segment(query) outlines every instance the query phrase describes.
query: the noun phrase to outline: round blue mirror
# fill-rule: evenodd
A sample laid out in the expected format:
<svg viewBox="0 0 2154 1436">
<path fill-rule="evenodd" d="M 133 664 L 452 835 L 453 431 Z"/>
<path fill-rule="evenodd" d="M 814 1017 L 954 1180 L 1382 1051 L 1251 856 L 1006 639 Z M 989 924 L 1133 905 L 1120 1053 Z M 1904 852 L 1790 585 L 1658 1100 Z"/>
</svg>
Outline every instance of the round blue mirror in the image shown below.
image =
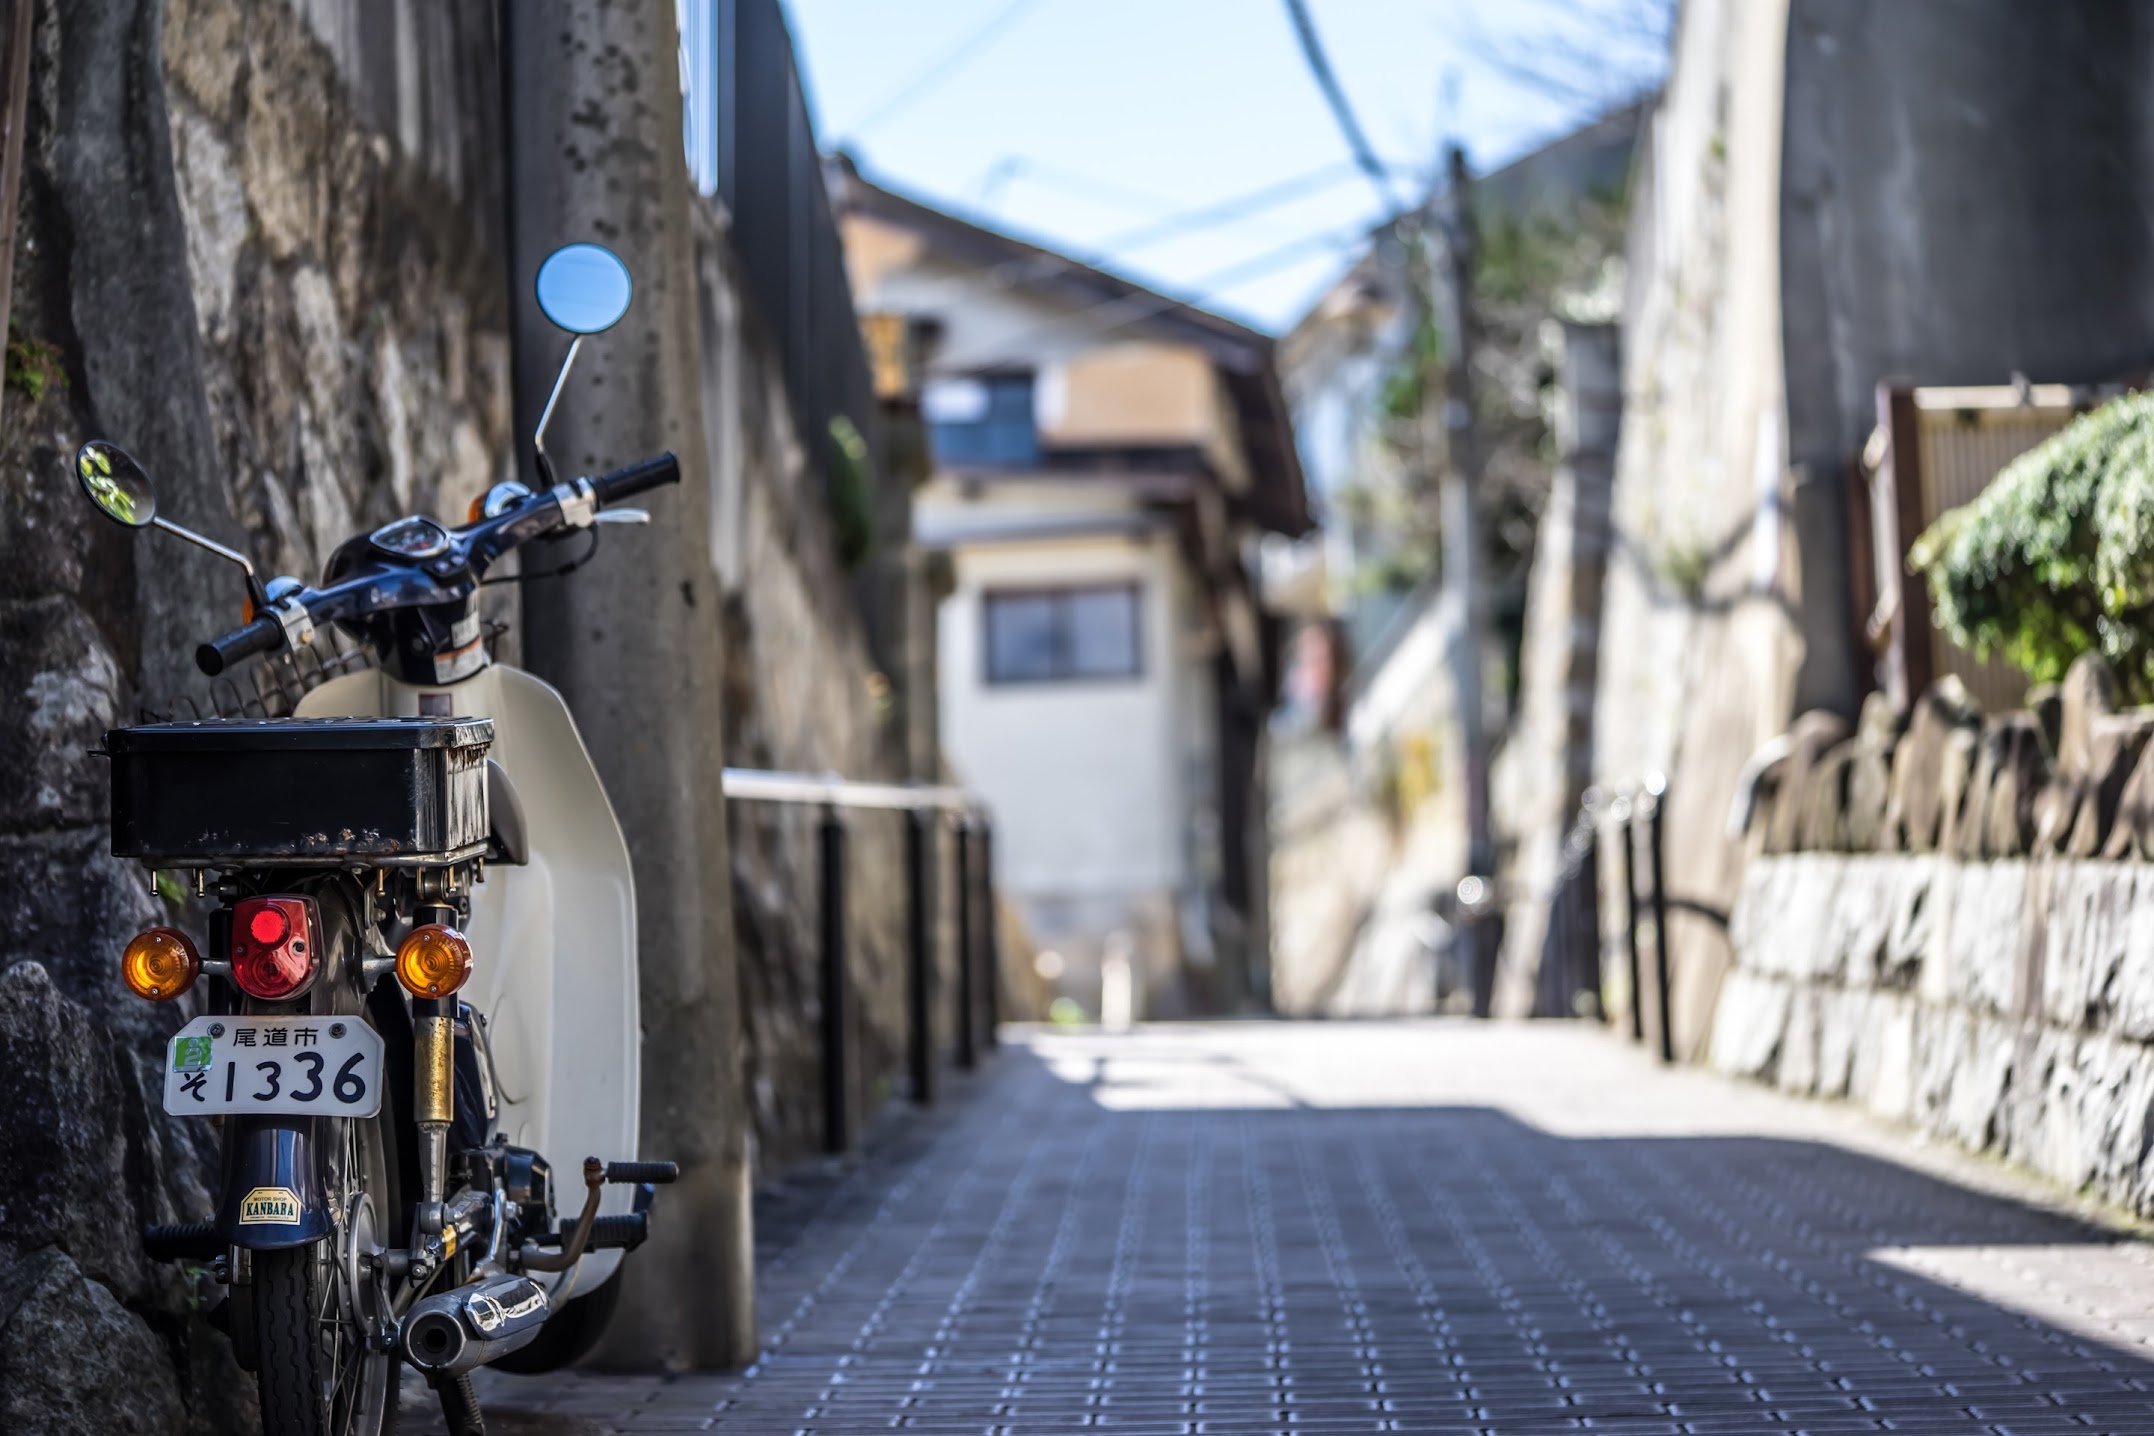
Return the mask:
<svg viewBox="0 0 2154 1436">
<path fill-rule="evenodd" d="M 626 312 L 632 295 L 632 281 L 626 265 L 608 249 L 593 243 L 575 243 L 557 250 L 539 267 L 535 293 L 541 309 L 551 322 L 570 333 L 595 334 L 614 326 Z"/>
</svg>

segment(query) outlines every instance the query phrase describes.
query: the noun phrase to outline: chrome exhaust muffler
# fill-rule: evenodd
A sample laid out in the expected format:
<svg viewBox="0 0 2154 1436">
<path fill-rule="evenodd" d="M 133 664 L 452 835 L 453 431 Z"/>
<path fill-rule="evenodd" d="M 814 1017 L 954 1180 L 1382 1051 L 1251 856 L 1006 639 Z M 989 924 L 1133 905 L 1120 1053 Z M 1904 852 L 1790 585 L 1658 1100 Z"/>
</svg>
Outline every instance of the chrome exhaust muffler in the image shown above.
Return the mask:
<svg viewBox="0 0 2154 1436">
<path fill-rule="evenodd" d="M 521 1348 L 535 1337 L 551 1313 L 546 1291 L 526 1276 L 498 1275 L 423 1299 L 414 1305 L 400 1327 L 399 1344 L 406 1360 L 428 1376 L 451 1376 L 466 1373 Z"/>
</svg>

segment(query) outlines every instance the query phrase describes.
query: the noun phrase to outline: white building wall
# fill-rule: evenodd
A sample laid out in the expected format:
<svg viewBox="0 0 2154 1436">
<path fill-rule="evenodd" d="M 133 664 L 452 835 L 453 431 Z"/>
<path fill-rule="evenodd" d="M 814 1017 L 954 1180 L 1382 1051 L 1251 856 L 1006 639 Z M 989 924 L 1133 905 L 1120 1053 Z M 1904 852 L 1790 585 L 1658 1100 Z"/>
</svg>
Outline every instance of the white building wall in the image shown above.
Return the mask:
<svg viewBox="0 0 2154 1436">
<path fill-rule="evenodd" d="M 969 546 L 955 549 L 956 587 L 940 613 L 943 743 L 962 779 L 985 796 L 997 816 L 999 873 L 1008 890 L 1028 899 L 1130 898 L 1169 893 L 1183 886 L 1188 876 L 1183 827 L 1187 806 L 1179 671 L 1183 616 L 1175 579 L 1177 552 L 1167 535 Z M 1139 584 L 1144 671 L 1137 679 L 990 685 L 985 676 L 982 594 L 989 589 L 1124 582 Z"/>
</svg>

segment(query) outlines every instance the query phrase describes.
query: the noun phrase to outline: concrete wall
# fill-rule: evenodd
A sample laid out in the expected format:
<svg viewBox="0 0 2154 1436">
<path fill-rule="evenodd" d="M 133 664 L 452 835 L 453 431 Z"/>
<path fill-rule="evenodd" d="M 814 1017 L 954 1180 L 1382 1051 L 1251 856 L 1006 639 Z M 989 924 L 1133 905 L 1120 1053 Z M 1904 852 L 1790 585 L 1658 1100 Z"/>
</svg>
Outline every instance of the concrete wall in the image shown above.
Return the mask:
<svg viewBox="0 0 2154 1436">
<path fill-rule="evenodd" d="M 2092 1 L 2031 7 L 1998 0 L 1883 6 L 1848 0 L 1703 1 L 1683 6 L 1670 86 L 1653 120 L 1632 237 L 1626 327 L 1627 406 L 1606 623 L 1639 639 L 1605 667 L 1597 775 L 1621 783 L 1652 767 L 1668 772 L 1678 1048 L 1696 1050 L 1728 952 L 1724 922 L 1739 881 L 1742 854 L 1720 835 L 1740 763 L 1795 712 L 1818 707 L 1852 721 L 1868 665 L 1849 603 L 1849 567 L 1872 561 L 1849 547 L 1847 482 L 1875 418 L 1875 386 L 1894 377 L 1930 384 L 2113 379 L 2154 359 L 2154 297 L 2144 223 L 2146 86 L 2154 28 L 2138 9 Z"/>
<path fill-rule="evenodd" d="M 1777 208 L 1785 0 L 1702 0 L 1682 7 L 1671 78 L 1648 126 L 1633 197 L 1623 361 L 1625 414 L 1615 477 L 1613 542 L 1601 621 L 1604 632 L 1623 636 L 1603 649 L 1596 700 L 1594 779 L 1612 786 L 1636 783 L 1648 769 L 1667 773 L 1677 1050 L 1694 1051 L 1706 1029 L 1728 952 L 1724 921 L 1738 889 L 1742 861 L 1721 835 L 1740 765 L 1785 722 L 1803 641 L 1781 502 L 1784 430 L 1781 420 Z M 1602 910 L 1621 911 L 1616 893 Z"/>
<path fill-rule="evenodd" d="M 1592 779 L 1594 700 L 1603 635 L 1599 618 L 1609 543 L 1609 502 L 1620 422 L 1619 333 L 1610 325 L 1565 325 L 1558 438 L 1564 454 L 1537 530 L 1526 606 L 1517 718 L 1492 769 L 1492 823 L 1513 845 L 1511 862 L 1500 876 L 1508 894 L 1493 1010 L 1498 1016 L 1571 1016 L 1562 993 L 1567 979 L 1550 970 L 1550 902 L 1563 867 L 1562 845 Z"/>
</svg>

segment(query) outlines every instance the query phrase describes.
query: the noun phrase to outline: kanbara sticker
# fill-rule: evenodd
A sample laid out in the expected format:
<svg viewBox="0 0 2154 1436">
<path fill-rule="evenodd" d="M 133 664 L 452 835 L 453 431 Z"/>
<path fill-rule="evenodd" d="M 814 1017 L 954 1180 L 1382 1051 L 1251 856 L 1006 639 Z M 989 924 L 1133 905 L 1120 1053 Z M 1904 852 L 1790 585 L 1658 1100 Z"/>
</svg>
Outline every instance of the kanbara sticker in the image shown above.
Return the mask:
<svg viewBox="0 0 2154 1436">
<path fill-rule="evenodd" d="M 173 1046 L 173 1070 L 179 1072 L 194 1072 L 205 1071 L 211 1063 L 213 1039 L 206 1035 L 196 1036 L 181 1036 L 175 1039 Z"/>
<path fill-rule="evenodd" d="M 284 1187 L 257 1187 L 247 1193 L 240 1205 L 239 1224 L 298 1224 L 302 1217 L 302 1207 L 296 1192 Z"/>
</svg>

